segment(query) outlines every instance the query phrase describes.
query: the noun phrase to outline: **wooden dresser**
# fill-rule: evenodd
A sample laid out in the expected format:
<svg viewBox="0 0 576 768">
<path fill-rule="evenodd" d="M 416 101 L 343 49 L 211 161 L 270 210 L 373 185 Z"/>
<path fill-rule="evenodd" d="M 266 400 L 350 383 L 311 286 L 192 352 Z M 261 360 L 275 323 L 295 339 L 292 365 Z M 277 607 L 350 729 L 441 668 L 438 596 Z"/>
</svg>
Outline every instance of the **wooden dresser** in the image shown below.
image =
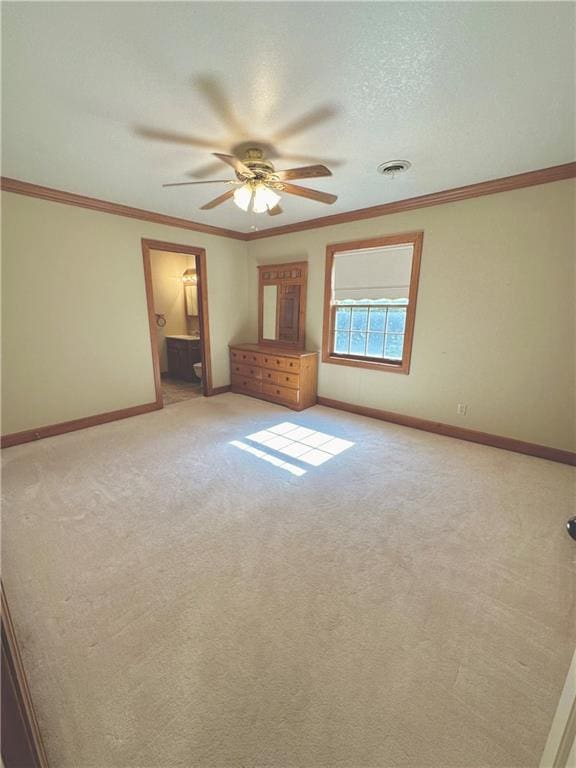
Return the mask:
<svg viewBox="0 0 576 768">
<path fill-rule="evenodd" d="M 295 410 L 302 410 L 315 404 L 317 397 L 317 383 L 318 353 L 256 344 L 235 344 L 230 347 L 231 391 L 253 396 L 283 405 Z"/>
</svg>

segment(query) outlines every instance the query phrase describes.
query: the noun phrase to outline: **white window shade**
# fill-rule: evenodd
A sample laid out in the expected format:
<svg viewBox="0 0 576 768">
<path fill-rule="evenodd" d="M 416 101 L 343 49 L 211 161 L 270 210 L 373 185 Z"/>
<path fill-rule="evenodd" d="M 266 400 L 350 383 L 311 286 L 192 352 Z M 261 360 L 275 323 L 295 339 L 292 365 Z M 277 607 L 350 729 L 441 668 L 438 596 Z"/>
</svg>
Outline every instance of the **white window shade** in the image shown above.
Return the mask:
<svg viewBox="0 0 576 768">
<path fill-rule="evenodd" d="M 336 253 L 334 259 L 332 295 L 333 301 L 356 300 L 408 299 L 412 265 L 413 245 L 408 245 L 384 247 Z"/>
</svg>

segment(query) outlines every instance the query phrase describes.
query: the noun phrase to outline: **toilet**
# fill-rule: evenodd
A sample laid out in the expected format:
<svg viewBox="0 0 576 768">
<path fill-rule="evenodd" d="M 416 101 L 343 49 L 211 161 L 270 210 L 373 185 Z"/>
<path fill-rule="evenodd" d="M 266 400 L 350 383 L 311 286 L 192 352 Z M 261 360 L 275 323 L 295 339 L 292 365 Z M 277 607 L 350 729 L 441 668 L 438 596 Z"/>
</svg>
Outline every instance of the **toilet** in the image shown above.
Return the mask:
<svg viewBox="0 0 576 768">
<path fill-rule="evenodd" d="M 195 374 L 201 382 L 202 379 L 202 362 L 198 362 L 193 364 L 193 368 Z"/>
</svg>

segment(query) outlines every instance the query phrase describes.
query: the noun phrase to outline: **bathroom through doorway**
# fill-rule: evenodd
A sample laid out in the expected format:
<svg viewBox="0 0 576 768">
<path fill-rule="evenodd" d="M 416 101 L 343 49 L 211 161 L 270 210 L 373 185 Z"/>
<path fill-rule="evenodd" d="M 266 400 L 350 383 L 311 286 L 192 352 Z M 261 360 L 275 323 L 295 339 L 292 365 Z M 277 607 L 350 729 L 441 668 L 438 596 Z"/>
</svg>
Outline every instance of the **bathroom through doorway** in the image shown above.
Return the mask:
<svg viewBox="0 0 576 768">
<path fill-rule="evenodd" d="M 143 239 L 142 244 L 150 333 L 151 349 L 156 391 L 156 400 L 159 405 L 165 406 L 212 394 L 206 275 L 206 257 L 204 249 L 183 245 Z"/>
</svg>

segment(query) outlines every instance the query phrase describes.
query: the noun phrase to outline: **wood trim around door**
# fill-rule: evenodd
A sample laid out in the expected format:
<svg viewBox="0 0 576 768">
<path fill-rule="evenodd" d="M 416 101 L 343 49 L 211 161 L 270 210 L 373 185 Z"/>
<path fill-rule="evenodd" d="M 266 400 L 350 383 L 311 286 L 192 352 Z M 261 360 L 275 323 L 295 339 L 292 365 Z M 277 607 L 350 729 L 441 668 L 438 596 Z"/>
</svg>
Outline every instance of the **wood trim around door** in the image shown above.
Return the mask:
<svg viewBox="0 0 576 768">
<path fill-rule="evenodd" d="M 202 381 L 202 388 L 204 396 L 211 396 L 217 393 L 213 388 L 212 379 L 207 282 L 206 253 L 204 248 L 147 239 L 142 238 L 142 247 L 151 348 L 156 396 L 156 402 L 159 408 L 163 408 L 159 354 L 158 352 L 156 319 L 154 308 L 150 255 L 151 250 L 171 252 L 195 256 L 196 264 L 199 313 L 200 337 L 203 370 Z"/>
<path fill-rule="evenodd" d="M 32 701 L 4 589 L 2 584 L 1 589 L 1 639 L 2 693 L 1 699 L 2 707 L 2 743 L 1 754 L 4 768 L 48 768 L 48 762 Z"/>
<path fill-rule="evenodd" d="M 203 365 L 203 395 L 210 396 L 228 391 L 229 387 L 212 387 L 212 378 L 208 310 L 206 266 L 206 255 L 204 249 L 144 239 L 142 244 L 146 298 L 148 311 L 155 390 L 155 400 L 152 402 L 72 420 L 38 427 L 4 435 L 0 439 L 0 446 L 4 448 L 91 427 L 157 410 L 163 408 L 158 350 L 156 340 L 156 325 L 154 312 L 149 250 L 154 249 L 190 254 L 195 256 L 198 276 L 201 342 Z"/>
<path fill-rule="evenodd" d="M 576 755 L 576 651 L 573 656 L 566 679 L 550 729 L 547 741 L 539 764 L 540 768 L 572 768 L 576 763 L 572 760 Z"/>
</svg>

